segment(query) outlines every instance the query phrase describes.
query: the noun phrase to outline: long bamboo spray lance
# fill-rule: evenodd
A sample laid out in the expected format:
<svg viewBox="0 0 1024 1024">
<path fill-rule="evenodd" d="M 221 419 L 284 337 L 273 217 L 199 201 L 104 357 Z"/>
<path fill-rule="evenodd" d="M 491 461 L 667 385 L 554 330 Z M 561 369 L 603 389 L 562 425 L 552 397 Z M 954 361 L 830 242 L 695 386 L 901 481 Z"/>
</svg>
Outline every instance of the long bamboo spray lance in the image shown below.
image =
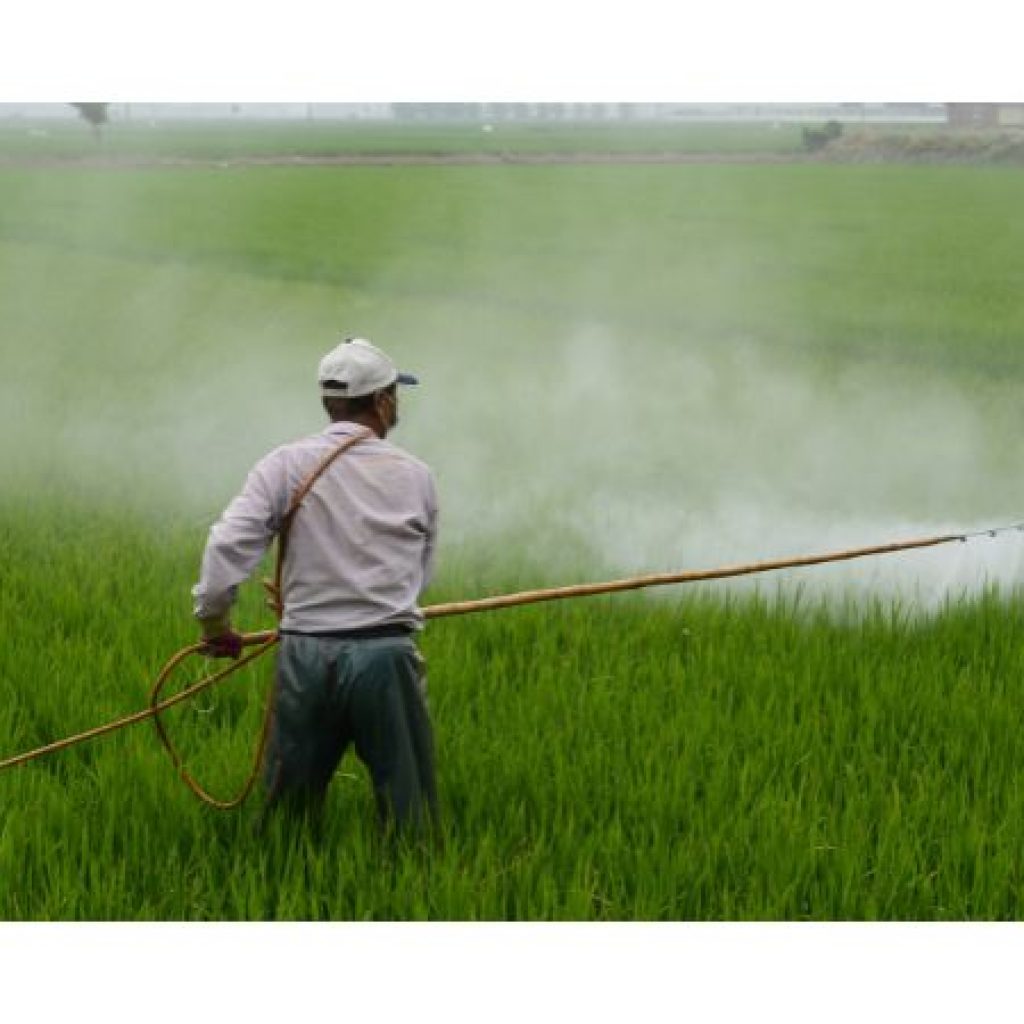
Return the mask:
<svg viewBox="0 0 1024 1024">
<path fill-rule="evenodd" d="M 981 536 L 993 537 L 1010 531 L 1024 531 L 1024 522 L 1012 525 L 961 533 L 954 533 L 827 553 L 685 572 L 646 575 L 617 580 L 526 591 L 471 600 L 433 605 L 423 609 L 424 617 L 432 619 L 503 609 L 549 601 L 600 595 L 659 586 L 716 580 L 884 555 L 966 541 Z M 24 764 L 34 759 L 150 718 L 225 679 L 238 669 L 270 650 L 278 641 L 277 630 L 244 634 L 243 641 L 246 647 L 260 647 L 217 673 L 198 681 L 173 697 L 154 703 L 147 709 L 34 750 L 0 761 L 0 770 Z M 190 655 L 201 653 L 201 644 L 194 644 L 176 653 L 163 668 L 158 685 Z"/>
</svg>

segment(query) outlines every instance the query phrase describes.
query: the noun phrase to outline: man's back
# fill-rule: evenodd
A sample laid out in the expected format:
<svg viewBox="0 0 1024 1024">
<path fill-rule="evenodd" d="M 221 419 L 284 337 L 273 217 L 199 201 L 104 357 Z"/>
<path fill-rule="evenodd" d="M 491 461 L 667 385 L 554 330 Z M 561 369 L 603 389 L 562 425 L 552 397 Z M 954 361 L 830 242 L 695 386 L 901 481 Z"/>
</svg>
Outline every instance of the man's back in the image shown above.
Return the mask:
<svg viewBox="0 0 1024 1024">
<path fill-rule="evenodd" d="M 416 599 L 429 581 L 433 559 L 437 512 L 435 487 L 428 467 L 390 442 L 371 435 L 344 452 L 315 483 L 292 522 L 282 578 L 282 594 L 285 610 L 281 625 L 286 630 L 314 633 L 396 624 L 418 627 L 423 623 Z M 360 431 L 351 423 L 336 423 L 323 432 L 278 450 L 273 456 L 282 464 L 278 476 L 286 482 L 291 495 L 334 445 Z"/>
<path fill-rule="evenodd" d="M 235 586 L 252 571 L 273 535 L 279 530 L 291 501 L 306 479 L 338 444 L 357 434 L 364 436 L 330 465 L 306 495 L 291 524 L 282 576 L 283 630 L 307 633 L 333 632 L 385 625 L 402 625 L 415 630 L 423 624 L 417 598 L 429 581 L 433 565 L 437 524 L 437 503 L 434 481 L 427 466 L 399 448 L 350 422 L 334 422 L 320 433 L 277 448 L 255 465 L 242 490 L 211 529 L 199 582 L 193 591 L 199 618 L 220 614 L 233 600 Z"/>
</svg>

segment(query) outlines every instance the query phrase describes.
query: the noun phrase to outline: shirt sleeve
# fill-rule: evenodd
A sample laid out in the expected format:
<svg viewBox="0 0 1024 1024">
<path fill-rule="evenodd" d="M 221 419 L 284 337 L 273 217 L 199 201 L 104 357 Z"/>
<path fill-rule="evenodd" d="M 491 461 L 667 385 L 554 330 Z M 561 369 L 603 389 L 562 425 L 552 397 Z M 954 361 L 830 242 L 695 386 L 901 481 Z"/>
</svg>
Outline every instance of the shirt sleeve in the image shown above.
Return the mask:
<svg viewBox="0 0 1024 1024">
<path fill-rule="evenodd" d="M 428 469 L 426 479 L 427 529 L 423 555 L 423 579 L 422 590 L 426 589 L 433 577 L 436 561 L 436 554 L 438 523 L 438 503 L 435 483 L 432 475 Z"/>
<path fill-rule="evenodd" d="M 238 585 L 250 575 L 263 556 L 281 525 L 287 498 L 286 476 L 281 458 L 275 452 L 255 466 L 249 474 L 241 491 L 230 503 L 210 531 L 202 560 L 199 582 L 192 589 L 195 616 L 200 619 L 212 618 L 227 613 L 235 602 Z"/>
</svg>

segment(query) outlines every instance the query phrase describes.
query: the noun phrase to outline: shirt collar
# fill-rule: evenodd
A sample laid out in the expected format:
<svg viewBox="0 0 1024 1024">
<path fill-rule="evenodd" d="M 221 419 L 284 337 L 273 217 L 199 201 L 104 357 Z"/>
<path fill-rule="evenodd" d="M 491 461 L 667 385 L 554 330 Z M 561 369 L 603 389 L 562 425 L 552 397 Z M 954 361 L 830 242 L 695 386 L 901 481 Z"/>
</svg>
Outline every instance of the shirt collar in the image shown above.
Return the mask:
<svg viewBox="0 0 1024 1024">
<path fill-rule="evenodd" d="M 360 424 L 350 421 L 340 421 L 331 423 L 322 431 L 326 435 L 339 437 L 348 436 L 352 436 L 363 432 L 370 429 Z M 371 431 L 368 433 L 368 439 L 377 439 L 377 435 Z"/>
</svg>

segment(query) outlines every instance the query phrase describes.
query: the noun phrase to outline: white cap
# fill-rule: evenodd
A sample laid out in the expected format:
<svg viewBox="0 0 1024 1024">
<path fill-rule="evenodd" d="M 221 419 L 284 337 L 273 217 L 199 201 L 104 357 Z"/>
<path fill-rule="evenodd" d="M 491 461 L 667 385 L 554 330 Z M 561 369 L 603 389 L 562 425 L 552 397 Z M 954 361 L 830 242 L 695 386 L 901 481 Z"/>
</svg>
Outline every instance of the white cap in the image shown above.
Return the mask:
<svg viewBox="0 0 1024 1024">
<path fill-rule="evenodd" d="M 409 374 L 399 372 L 393 361 L 382 351 L 365 339 L 359 338 L 348 338 L 333 349 L 320 362 L 318 377 L 323 397 L 357 397 L 371 394 L 395 383 L 418 384 L 417 378 Z"/>
</svg>

